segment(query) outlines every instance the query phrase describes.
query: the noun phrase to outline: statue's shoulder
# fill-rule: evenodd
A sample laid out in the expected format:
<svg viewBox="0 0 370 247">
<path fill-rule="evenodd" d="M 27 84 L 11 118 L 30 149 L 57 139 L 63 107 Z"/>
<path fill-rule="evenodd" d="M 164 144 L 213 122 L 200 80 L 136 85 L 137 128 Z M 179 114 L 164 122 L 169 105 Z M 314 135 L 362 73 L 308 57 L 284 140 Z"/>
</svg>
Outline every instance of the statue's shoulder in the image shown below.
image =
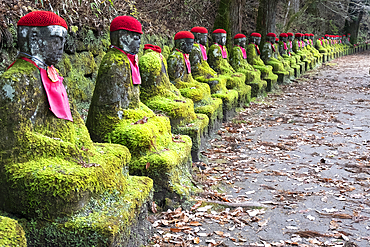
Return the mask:
<svg viewBox="0 0 370 247">
<path fill-rule="evenodd" d="M 1 75 L 0 80 L 9 79 L 19 81 L 19 78 L 22 77 L 33 76 L 35 72 L 39 72 L 38 68 L 34 65 L 33 64 L 22 59 L 18 59 Z"/>
<path fill-rule="evenodd" d="M 143 70 L 161 70 L 161 61 L 160 54 L 151 50 L 147 50 L 143 56 L 139 59 L 139 67 L 142 73 Z"/>
<path fill-rule="evenodd" d="M 221 50 L 220 46 L 216 44 L 212 44 L 209 48 L 209 52 L 212 52 L 213 50 L 217 50 L 216 49 L 221 51 Z"/>
<path fill-rule="evenodd" d="M 199 44 L 194 43 L 193 46 L 193 50 L 191 51 L 201 52 L 201 49 Z"/>
</svg>

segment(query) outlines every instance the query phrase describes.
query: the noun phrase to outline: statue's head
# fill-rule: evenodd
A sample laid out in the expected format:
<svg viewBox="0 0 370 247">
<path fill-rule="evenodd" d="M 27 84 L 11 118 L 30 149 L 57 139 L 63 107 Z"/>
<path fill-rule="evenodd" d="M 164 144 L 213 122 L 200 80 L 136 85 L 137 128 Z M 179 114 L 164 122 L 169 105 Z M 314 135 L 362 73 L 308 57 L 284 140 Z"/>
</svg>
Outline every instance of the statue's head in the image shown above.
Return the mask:
<svg viewBox="0 0 370 247">
<path fill-rule="evenodd" d="M 190 54 L 193 48 L 194 40 L 194 36 L 191 32 L 187 31 L 181 31 L 177 33 L 176 34 L 174 38 L 175 42 L 175 48 L 179 49 L 181 51 L 186 54 Z"/>
<path fill-rule="evenodd" d="M 212 34 L 212 39 L 213 37 L 214 42 L 220 45 L 225 46 L 226 44 L 226 40 L 227 32 L 223 29 L 218 29 L 214 30 Z"/>
<path fill-rule="evenodd" d="M 295 36 L 296 39 L 300 41 L 302 40 L 302 33 L 296 33 Z"/>
<path fill-rule="evenodd" d="M 142 28 L 141 24 L 138 20 L 133 17 L 129 16 L 119 16 L 112 20 L 110 27 L 110 34 L 111 44 L 119 48 L 128 53 L 133 54 L 137 54 L 139 51 L 141 42 Z"/>
<path fill-rule="evenodd" d="M 250 38 L 250 42 L 255 44 L 258 45 L 260 44 L 261 40 L 261 34 L 259 33 L 251 33 Z"/>
<path fill-rule="evenodd" d="M 281 41 L 285 43 L 287 42 L 288 38 L 288 34 L 286 33 L 282 33 L 279 35 L 280 41 Z"/>
<path fill-rule="evenodd" d="M 68 27 L 64 19 L 52 12 L 46 11 L 35 11 L 26 15 L 19 20 L 17 24 L 18 28 L 18 45 L 20 52 L 30 55 L 36 64 L 40 67 L 44 68 L 46 63 L 48 66 L 57 64 L 62 58 Z"/>
<path fill-rule="evenodd" d="M 314 34 L 310 33 L 312 34 L 309 34 L 309 39 L 313 40 L 314 38 Z"/>
<path fill-rule="evenodd" d="M 244 34 L 238 33 L 240 34 L 236 34 L 234 37 L 234 45 L 238 45 L 244 48 L 245 48 L 246 44 L 246 36 Z"/>
<path fill-rule="evenodd" d="M 194 42 L 196 43 L 203 44 L 201 45 L 205 46 L 207 45 L 208 37 L 208 30 L 206 28 L 197 26 L 192 28 L 191 31 L 194 36 Z"/>
<path fill-rule="evenodd" d="M 274 33 L 268 33 L 266 39 L 266 41 L 271 42 L 273 45 L 275 43 L 276 39 L 276 34 Z"/>
<path fill-rule="evenodd" d="M 350 38 L 351 36 L 350 32 L 349 34 L 348 32 L 347 37 Z"/>
<path fill-rule="evenodd" d="M 287 33 L 288 37 L 287 39 L 290 41 L 293 41 L 294 39 L 294 34 L 292 33 Z"/>
</svg>

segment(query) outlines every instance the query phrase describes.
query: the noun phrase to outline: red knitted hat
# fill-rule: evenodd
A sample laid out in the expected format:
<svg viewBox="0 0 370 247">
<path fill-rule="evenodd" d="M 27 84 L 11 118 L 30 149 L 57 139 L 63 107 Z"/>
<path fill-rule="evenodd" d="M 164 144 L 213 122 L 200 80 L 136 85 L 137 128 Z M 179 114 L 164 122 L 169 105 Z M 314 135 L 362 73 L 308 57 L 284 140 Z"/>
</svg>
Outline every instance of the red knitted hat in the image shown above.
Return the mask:
<svg viewBox="0 0 370 247">
<path fill-rule="evenodd" d="M 208 30 L 206 28 L 198 26 L 194 27 L 190 30 L 190 31 L 194 33 L 204 33 L 204 34 L 208 33 Z"/>
<path fill-rule="evenodd" d="M 19 26 L 45 26 L 58 25 L 68 29 L 68 27 L 65 20 L 59 16 L 52 12 L 46 11 L 34 11 L 27 14 L 20 19 L 17 24 Z"/>
<path fill-rule="evenodd" d="M 297 33 L 296 32 L 295 37 L 302 37 L 302 34 L 301 33 Z"/>
<path fill-rule="evenodd" d="M 325 33 L 325 37 L 328 37 L 330 35 L 326 34 Z"/>
<path fill-rule="evenodd" d="M 288 34 L 286 33 L 282 33 L 278 36 L 283 37 L 288 37 Z"/>
<path fill-rule="evenodd" d="M 249 36 L 254 37 L 261 37 L 261 34 L 259 33 L 251 33 L 251 35 Z"/>
<path fill-rule="evenodd" d="M 314 37 L 314 34 L 311 33 L 310 36 L 313 37 Z"/>
<path fill-rule="evenodd" d="M 306 33 L 302 36 L 311 36 L 307 33 Z"/>
<path fill-rule="evenodd" d="M 223 29 L 217 29 L 213 31 L 214 34 L 219 33 L 226 33 L 224 34 L 228 33 Z"/>
<path fill-rule="evenodd" d="M 278 42 L 279 40 L 279 38 L 276 38 L 275 41 Z"/>
<path fill-rule="evenodd" d="M 176 33 L 174 37 L 174 40 L 182 39 L 187 38 L 194 39 L 194 35 L 191 32 L 187 31 L 181 31 L 177 33 Z"/>
<path fill-rule="evenodd" d="M 243 34 L 239 33 L 240 34 L 236 34 L 234 37 L 234 39 L 245 38 L 247 37 Z"/>
<path fill-rule="evenodd" d="M 351 35 L 349 32 L 347 35 Z"/>
<path fill-rule="evenodd" d="M 268 33 L 267 36 L 270 37 L 276 37 L 276 34 L 274 33 Z"/>
<path fill-rule="evenodd" d="M 134 17 L 128 16 L 119 16 L 115 18 L 114 18 L 112 22 L 111 21 L 110 30 L 111 32 L 119 30 L 126 30 L 139 33 L 142 34 L 142 26 L 140 22 L 136 19 Z"/>
<path fill-rule="evenodd" d="M 160 49 L 162 48 L 156 45 L 155 46 L 155 51 L 159 53 L 161 53 L 162 50 Z"/>
<path fill-rule="evenodd" d="M 154 50 L 155 46 L 156 45 L 149 44 L 145 44 L 144 47 L 143 51 L 144 50 L 145 50 L 149 49 Z"/>
<path fill-rule="evenodd" d="M 286 34 L 290 37 L 294 36 L 294 34 L 292 33 L 288 33 Z"/>
</svg>

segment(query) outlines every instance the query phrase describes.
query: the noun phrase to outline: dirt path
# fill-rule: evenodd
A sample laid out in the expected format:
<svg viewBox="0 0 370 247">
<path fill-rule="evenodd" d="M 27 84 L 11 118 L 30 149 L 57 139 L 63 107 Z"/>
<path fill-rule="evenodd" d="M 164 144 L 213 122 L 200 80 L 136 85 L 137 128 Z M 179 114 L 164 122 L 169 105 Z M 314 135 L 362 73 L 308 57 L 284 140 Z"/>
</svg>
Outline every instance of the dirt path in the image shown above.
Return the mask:
<svg viewBox="0 0 370 247">
<path fill-rule="evenodd" d="M 208 164 L 197 175 L 198 180 L 205 185 L 206 193 L 194 199 L 217 201 L 227 205 L 220 206 L 212 203 L 204 203 L 197 208 L 198 204 L 188 211 L 180 209 L 158 215 L 154 223 L 156 234 L 152 241 L 160 246 L 300 246 L 345 246 L 370 246 L 370 128 L 370 78 L 369 74 L 370 62 L 370 51 L 340 58 L 320 68 L 307 73 L 295 83 L 281 87 L 281 92 L 273 94 L 254 103 L 231 122 L 224 124 L 203 154 L 208 158 Z M 251 201 L 261 203 L 264 207 L 250 208 L 237 206 Z M 220 193 L 213 189 L 221 185 L 225 187 L 224 193 Z"/>
</svg>

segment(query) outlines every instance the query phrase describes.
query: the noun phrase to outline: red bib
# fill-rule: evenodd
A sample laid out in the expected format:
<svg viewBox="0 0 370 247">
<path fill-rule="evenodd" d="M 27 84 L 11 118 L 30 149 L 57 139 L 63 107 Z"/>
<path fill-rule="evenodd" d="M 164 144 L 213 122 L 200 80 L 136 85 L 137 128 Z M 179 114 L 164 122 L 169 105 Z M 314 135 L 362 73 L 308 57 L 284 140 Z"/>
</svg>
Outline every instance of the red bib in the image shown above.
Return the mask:
<svg viewBox="0 0 370 247">
<path fill-rule="evenodd" d="M 48 72 L 44 69 L 38 67 L 35 62 L 30 59 L 23 57 L 20 58 L 31 63 L 39 69 L 44 88 L 47 96 L 50 108 L 49 108 L 54 114 L 58 118 L 73 121 L 71 113 L 68 99 L 67 94 L 65 88 L 63 84 L 63 77 L 60 77 L 57 73 L 53 66 L 51 70 L 54 70 L 54 74 L 49 72 L 50 76 L 49 78 Z M 55 83 L 50 78 L 51 76 Z M 14 64 L 13 63 L 8 69 Z"/>
<path fill-rule="evenodd" d="M 132 80 L 134 85 L 138 85 L 141 84 L 141 78 L 138 63 L 138 58 L 137 54 L 135 55 L 134 55 L 127 53 L 121 49 L 115 46 L 111 45 L 111 48 L 114 48 L 120 51 L 126 55 L 128 57 L 132 74 Z"/>
</svg>

